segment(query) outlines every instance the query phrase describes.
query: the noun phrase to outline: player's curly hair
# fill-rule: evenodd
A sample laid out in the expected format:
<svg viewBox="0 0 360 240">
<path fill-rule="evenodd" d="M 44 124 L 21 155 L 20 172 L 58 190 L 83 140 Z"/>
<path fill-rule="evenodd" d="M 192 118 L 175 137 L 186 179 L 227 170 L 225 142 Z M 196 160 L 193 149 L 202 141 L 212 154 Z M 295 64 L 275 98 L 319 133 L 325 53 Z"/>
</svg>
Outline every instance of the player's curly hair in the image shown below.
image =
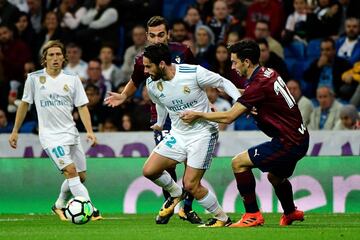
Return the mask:
<svg viewBox="0 0 360 240">
<path fill-rule="evenodd" d="M 158 44 L 150 45 L 144 49 L 144 51 L 143 56 L 147 58 L 153 63 L 156 65 L 159 65 L 161 61 L 163 61 L 167 64 L 165 65 L 170 65 L 171 63 L 171 55 L 169 47 L 165 44 L 161 43 Z"/>
<path fill-rule="evenodd" d="M 46 67 L 46 58 L 48 51 L 48 49 L 55 47 L 59 47 L 60 48 L 62 53 L 64 57 L 63 67 L 65 66 L 68 61 L 68 60 L 65 47 L 64 47 L 63 43 L 62 43 L 58 40 L 51 40 L 47 42 L 42 51 L 42 54 L 40 62 L 43 67 Z"/>
<path fill-rule="evenodd" d="M 260 53 L 260 49 L 258 45 L 255 41 L 246 39 L 238 42 L 234 44 L 229 47 L 229 50 L 231 53 L 235 53 L 240 60 L 243 61 L 248 58 L 252 63 L 253 64 L 258 64 L 259 62 Z"/>
</svg>

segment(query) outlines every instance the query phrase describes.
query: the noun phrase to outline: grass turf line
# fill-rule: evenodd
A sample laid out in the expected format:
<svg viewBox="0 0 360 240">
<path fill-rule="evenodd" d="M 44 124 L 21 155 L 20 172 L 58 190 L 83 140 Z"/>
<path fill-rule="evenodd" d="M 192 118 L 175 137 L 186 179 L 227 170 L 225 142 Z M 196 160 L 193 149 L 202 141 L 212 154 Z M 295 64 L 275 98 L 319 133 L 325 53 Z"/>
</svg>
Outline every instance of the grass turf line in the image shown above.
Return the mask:
<svg viewBox="0 0 360 240">
<path fill-rule="evenodd" d="M 134 215 L 114 214 L 104 214 L 105 220 L 92 222 L 84 225 L 76 225 L 69 222 L 62 222 L 54 215 L 0 215 L 0 239 L 4 239 L 8 240 L 15 239 L 94 239 L 107 240 L 124 239 L 129 240 L 133 239 L 160 240 L 187 240 L 208 239 L 214 240 L 249 239 L 253 240 L 262 239 L 278 240 L 299 239 L 305 240 L 310 239 L 314 239 L 318 240 L 325 239 L 359 239 L 360 229 L 360 214 L 328 214 L 306 213 L 304 222 L 296 222 L 292 226 L 284 227 L 279 226 L 280 214 L 264 214 L 265 221 L 265 225 L 261 227 L 251 228 L 218 228 L 214 229 L 204 228 L 199 228 L 174 216 L 167 225 L 155 225 L 154 214 L 138 214 Z M 233 220 L 238 220 L 241 216 L 238 214 L 229 214 Z M 200 215 L 204 219 L 210 218 L 210 215 Z"/>
</svg>

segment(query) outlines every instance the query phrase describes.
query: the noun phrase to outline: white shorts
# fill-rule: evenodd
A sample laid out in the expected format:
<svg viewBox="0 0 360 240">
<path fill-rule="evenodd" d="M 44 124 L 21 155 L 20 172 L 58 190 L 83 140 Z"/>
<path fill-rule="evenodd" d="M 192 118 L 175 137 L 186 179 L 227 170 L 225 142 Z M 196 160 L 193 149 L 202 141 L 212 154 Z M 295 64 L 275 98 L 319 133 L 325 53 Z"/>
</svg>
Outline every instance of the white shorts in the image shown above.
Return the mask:
<svg viewBox="0 0 360 240">
<path fill-rule="evenodd" d="M 86 159 L 85 154 L 81 145 L 82 144 L 78 144 L 74 145 L 70 145 L 51 147 L 45 149 L 45 150 L 47 154 L 53 161 L 56 165 L 59 170 L 61 170 L 72 163 L 74 163 L 76 168 L 77 172 L 81 172 L 86 171 Z"/>
<path fill-rule="evenodd" d="M 153 151 L 165 157 L 175 160 L 179 162 L 183 162 L 187 160 L 187 166 L 197 169 L 207 169 L 210 167 L 213 155 L 217 141 L 218 137 L 218 132 L 211 133 L 193 134 L 177 134 L 170 131 L 170 133 L 166 135 L 162 141 L 157 145 Z"/>
</svg>

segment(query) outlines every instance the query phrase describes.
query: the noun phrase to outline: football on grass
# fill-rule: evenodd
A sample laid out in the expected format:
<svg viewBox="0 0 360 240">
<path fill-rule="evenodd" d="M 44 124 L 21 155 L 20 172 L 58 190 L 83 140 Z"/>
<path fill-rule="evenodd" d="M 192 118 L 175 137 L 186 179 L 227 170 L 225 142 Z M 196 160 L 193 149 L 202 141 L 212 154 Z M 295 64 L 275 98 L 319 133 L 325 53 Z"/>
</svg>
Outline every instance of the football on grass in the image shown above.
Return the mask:
<svg viewBox="0 0 360 240">
<path fill-rule="evenodd" d="M 94 209 L 92 203 L 84 198 L 79 196 L 74 198 L 73 198 L 68 201 L 65 211 L 65 215 L 72 223 L 77 224 L 84 224 L 90 221 L 93 214 Z"/>
</svg>

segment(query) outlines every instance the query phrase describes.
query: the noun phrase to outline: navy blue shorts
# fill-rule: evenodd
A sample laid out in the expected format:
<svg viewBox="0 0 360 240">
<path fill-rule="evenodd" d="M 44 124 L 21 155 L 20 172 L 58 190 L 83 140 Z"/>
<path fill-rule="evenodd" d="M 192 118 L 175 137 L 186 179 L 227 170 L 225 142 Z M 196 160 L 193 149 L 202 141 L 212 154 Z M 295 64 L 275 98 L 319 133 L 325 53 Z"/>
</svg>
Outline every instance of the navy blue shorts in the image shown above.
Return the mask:
<svg viewBox="0 0 360 240">
<path fill-rule="evenodd" d="M 309 143 L 309 138 L 304 139 L 304 140 L 300 145 L 290 144 L 284 145 L 279 139 L 273 138 L 272 140 L 250 148 L 248 151 L 251 160 L 256 168 L 258 168 L 263 172 L 270 172 L 276 176 L 281 177 L 287 178 L 292 175 L 296 165 L 299 160 L 305 156 L 308 149 Z"/>
</svg>

